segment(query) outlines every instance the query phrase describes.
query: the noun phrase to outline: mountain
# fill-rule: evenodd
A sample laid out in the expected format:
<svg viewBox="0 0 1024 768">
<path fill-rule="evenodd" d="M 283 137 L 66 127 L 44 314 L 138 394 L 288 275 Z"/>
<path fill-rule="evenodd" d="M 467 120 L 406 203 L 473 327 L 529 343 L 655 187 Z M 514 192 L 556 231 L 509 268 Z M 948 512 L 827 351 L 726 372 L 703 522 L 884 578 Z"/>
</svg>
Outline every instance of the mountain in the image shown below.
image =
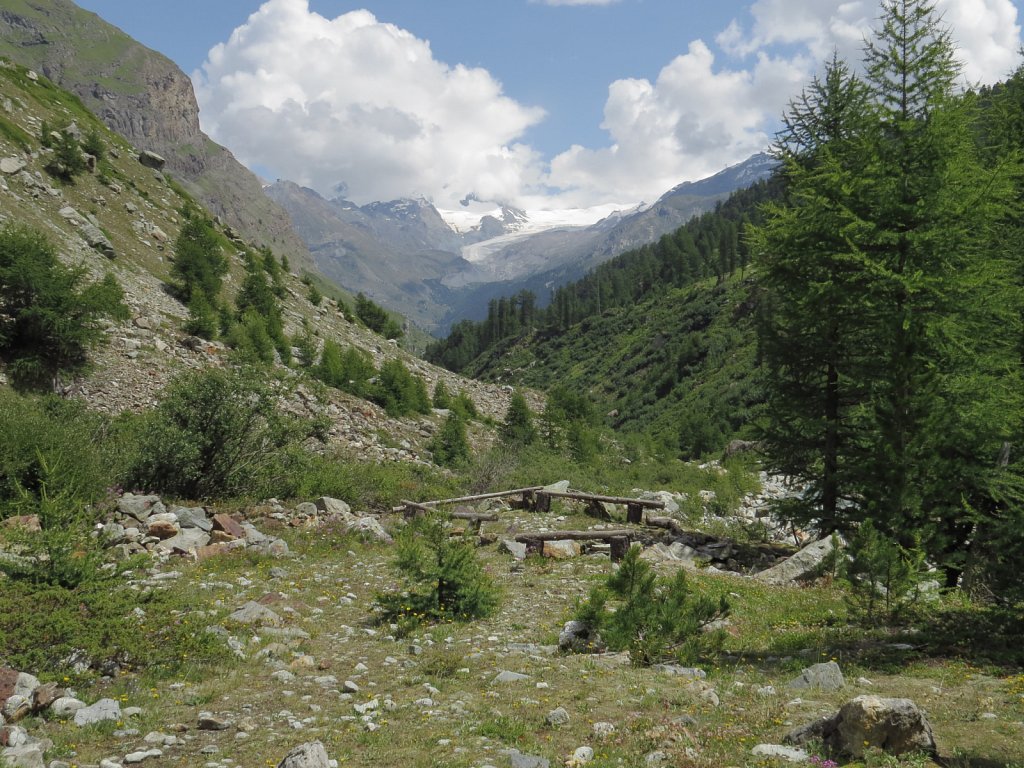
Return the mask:
<svg viewBox="0 0 1024 768">
<path fill-rule="evenodd" d="M 402 200 L 358 206 L 343 199 L 327 200 L 314 191 L 283 180 L 267 188 L 267 195 L 288 211 L 320 270 L 352 291 L 361 291 L 387 307 L 400 311 L 428 330 L 442 334 L 462 319 L 482 320 L 491 299 L 529 289 L 546 305 L 554 290 L 622 252 L 656 240 L 699 214 L 712 209 L 732 191 L 768 177 L 775 163 L 768 155 L 757 155 L 706 180 L 678 185 L 650 206 L 640 206 L 631 211 L 612 211 L 595 223 L 579 224 L 587 212 L 526 211 L 506 206 L 473 222 L 464 212 L 440 212 L 426 200 Z"/>
<path fill-rule="evenodd" d="M 226 149 L 212 141 L 200 128 L 198 108 L 190 79 L 169 59 L 137 42 L 96 15 L 67 0 L 0 0 L 0 55 L 39 72 L 80 98 L 109 128 L 130 140 L 137 148 L 154 152 L 167 159 L 167 167 L 190 193 L 250 241 L 271 247 L 275 252 L 286 255 L 296 267 L 311 268 L 313 263 L 301 239 L 295 234 L 287 214 L 262 194 L 262 183 Z"/>
</svg>

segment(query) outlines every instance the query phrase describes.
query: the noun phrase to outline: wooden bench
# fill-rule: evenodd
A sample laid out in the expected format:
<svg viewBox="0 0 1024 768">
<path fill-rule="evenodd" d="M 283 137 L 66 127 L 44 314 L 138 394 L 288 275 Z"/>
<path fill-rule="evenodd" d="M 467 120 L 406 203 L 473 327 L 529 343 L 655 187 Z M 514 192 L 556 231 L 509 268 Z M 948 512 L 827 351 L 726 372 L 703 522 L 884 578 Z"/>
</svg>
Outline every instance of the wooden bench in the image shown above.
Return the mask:
<svg viewBox="0 0 1024 768">
<path fill-rule="evenodd" d="M 541 553 L 545 541 L 559 541 L 563 540 L 582 541 L 604 541 L 610 544 L 610 554 L 613 562 L 618 562 L 624 557 L 630 546 L 631 538 L 635 531 L 627 529 L 610 529 L 606 530 L 571 530 L 521 533 L 515 536 L 515 541 L 526 544 L 528 553 Z"/>
<path fill-rule="evenodd" d="M 565 498 L 587 502 L 594 502 L 625 505 L 627 509 L 626 523 L 641 524 L 643 520 L 643 509 L 665 509 L 665 503 L 653 500 L 606 496 L 569 491 L 563 492 L 539 489 L 534 492 L 533 510 L 539 512 L 550 512 L 551 498 Z"/>
</svg>

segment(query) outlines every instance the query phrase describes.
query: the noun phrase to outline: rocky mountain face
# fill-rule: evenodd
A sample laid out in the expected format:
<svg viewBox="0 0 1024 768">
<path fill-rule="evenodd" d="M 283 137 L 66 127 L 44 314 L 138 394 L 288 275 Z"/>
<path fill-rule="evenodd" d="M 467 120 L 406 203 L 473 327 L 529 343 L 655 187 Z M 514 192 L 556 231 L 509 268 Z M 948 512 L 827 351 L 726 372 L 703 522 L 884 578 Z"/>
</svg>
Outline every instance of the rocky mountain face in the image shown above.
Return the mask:
<svg viewBox="0 0 1024 768">
<path fill-rule="evenodd" d="M 248 239 L 287 256 L 298 266 L 312 268 L 312 262 L 301 239 L 296 235 L 285 212 L 262 194 L 262 183 L 224 148 L 207 137 L 200 128 L 198 108 L 190 79 L 171 60 L 143 46 L 92 13 L 67 0 L 0 0 L 0 55 L 35 70 L 78 96 L 109 128 L 130 140 L 138 148 L 153 151 L 166 159 L 168 168 L 183 184 L 188 191 Z"/>
<path fill-rule="evenodd" d="M 429 331 L 442 334 L 461 319 L 483 319 L 489 299 L 531 289 L 544 305 L 553 289 L 579 277 L 619 253 L 647 244 L 674 230 L 693 217 L 711 209 L 732 192 L 769 176 L 775 163 L 768 155 L 757 155 L 706 180 L 678 185 L 650 206 L 614 214 L 588 227 L 556 226 L 540 231 L 529 226 L 529 212 L 506 207 L 499 216 L 486 215 L 477 227 L 464 232 L 454 231 L 427 200 L 402 200 L 358 206 L 344 199 L 326 200 L 314 191 L 283 180 L 267 188 L 268 196 L 287 210 L 321 271 L 352 291 L 361 291 L 383 305 L 401 312 Z"/>
<path fill-rule="evenodd" d="M 89 376 L 68 386 L 65 394 L 83 399 L 93 409 L 107 413 L 144 410 L 155 405 L 168 382 L 182 371 L 229 365 L 229 350 L 223 343 L 192 337 L 182 329 L 189 312 L 168 290 L 174 244 L 183 223 L 179 210 L 184 201 L 179 190 L 125 139 L 109 131 L 74 98 L 32 71 L 0 61 L 0 228 L 13 223 L 45 234 L 65 262 L 82 267 L 92 281 L 111 273 L 123 288 L 131 319 L 107 326 L 107 343 L 90 355 L 95 364 Z M 301 384 L 284 407 L 298 414 L 327 416 L 330 445 L 369 461 L 429 462 L 427 445 L 442 421 L 440 414 L 392 420 L 377 404 L 332 389 Z M 387 360 L 398 358 L 431 389 L 441 380 L 450 392 L 465 391 L 482 414 L 500 420 L 507 409 L 512 392 L 501 385 L 474 382 L 428 364 L 345 317 L 329 299 L 314 305 L 298 274 L 285 276 L 286 293 L 281 300 L 285 331 L 292 337 L 309 325 L 320 341 L 328 339 L 366 351 L 378 368 Z M 54 153 L 38 141 L 43 125 L 69 124 L 82 136 L 97 130 L 106 159 L 64 184 L 46 172 Z M 244 251 L 249 245 L 236 235 L 227 254 L 231 269 L 225 280 L 225 296 L 230 301 L 244 277 Z M 494 432 L 481 427 L 474 436 L 481 446 L 494 442 Z M 534 407 L 541 407 L 537 395 L 529 394 Z M 225 244 L 230 230 L 221 228 Z M 0 386 L 6 381 L 0 365 Z"/>
</svg>

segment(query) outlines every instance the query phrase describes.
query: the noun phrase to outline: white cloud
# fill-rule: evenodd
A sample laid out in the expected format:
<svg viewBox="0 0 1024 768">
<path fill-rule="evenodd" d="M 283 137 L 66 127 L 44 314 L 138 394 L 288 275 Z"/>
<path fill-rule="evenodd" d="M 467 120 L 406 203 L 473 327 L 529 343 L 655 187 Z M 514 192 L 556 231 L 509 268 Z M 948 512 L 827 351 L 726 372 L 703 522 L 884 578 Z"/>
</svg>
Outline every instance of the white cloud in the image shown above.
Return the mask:
<svg viewBox="0 0 1024 768">
<path fill-rule="evenodd" d="M 550 181 L 553 186 L 572 190 L 572 195 L 594 203 L 605 190 L 613 189 L 631 199 L 652 199 L 683 180 L 701 178 L 765 148 L 770 141 L 768 131 L 779 107 L 803 82 L 807 73 L 806 62 L 794 63 L 761 55 L 751 70 L 716 69 L 714 56 L 706 44 L 699 40 L 690 44 L 687 54 L 678 56 L 661 71 L 655 83 L 639 79 L 619 80 L 610 86 L 602 125 L 614 141 L 609 147 L 595 150 L 574 146 L 552 160 Z"/>
<path fill-rule="evenodd" d="M 326 192 L 343 182 L 357 202 L 423 194 L 447 205 L 472 192 L 484 199 L 515 199 L 521 191 L 538 183 L 541 172 L 540 157 L 516 139 L 543 117 L 543 110 L 522 105 L 504 95 L 500 84 L 483 69 L 447 65 L 434 59 L 428 43 L 392 25 L 380 22 L 368 11 L 355 11 L 330 20 L 310 11 L 306 0 L 268 0 L 229 40 L 211 50 L 201 72 L 194 74 L 204 127 L 212 137 L 230 146 L 243 162 L 270 168 L 281 176 Z"/>
<path fill-rule="evenodd" d="M 744 56 L 779 44 L 802 47 L 816 61 L 825 60 L 836 50 L 842 58 L 852 62 L 860 61 L 864 41 L 870 34 L 880 13 L 877 0 L 756 0 L 749 10 L 753 19 L 749 32 L 735 19 L 715 41 L 732 55 Z M 967 81 L 991 83 L 1008 75 L 1019 62 L 1020 32 L 1016 8 L 1012 0 L 936 0 L 936 8 L 952 31 Z"/>
<path fill-rule="evenodd" d="M 356 202 L 421 194 L 450 209 L 466 196 L 527 206 L 587 206 L 613 201 L 625 204 L 652 200 L 681 181 L 702 178 L 767 147 L 780 114 L 834 49 L 849 61 L 860 61 L 863 41 L 879 15 L 878 0 L 754 0 L 747 15 L 733 21 L 715 40 L 719 53 L 701 39 L 665 65 L 655 80 L 622 78 L 609 85 L 602 126 L 609 136 L 606 147 L 571 146 L 548 162 L 521 139 L 528 128 L 543 119 L 544 111 L 512 100 L 486 70 L 436 61 L 428 43 L 361 10 L 328 19 L 309 10 L 307 0 L 269 0 L 225 43 L 214 48 L 195 79 L 205 129 L 247 162 L 327 193 L 342 182 Z M 1019 61 L 1020 27 L 1012 0 L 936 0 L 954 33 L 969 82 L 992 82 L 1007 75 Z M 616 0 L 533 0 L 566 5 L 605 5 Z"/>
</svg>

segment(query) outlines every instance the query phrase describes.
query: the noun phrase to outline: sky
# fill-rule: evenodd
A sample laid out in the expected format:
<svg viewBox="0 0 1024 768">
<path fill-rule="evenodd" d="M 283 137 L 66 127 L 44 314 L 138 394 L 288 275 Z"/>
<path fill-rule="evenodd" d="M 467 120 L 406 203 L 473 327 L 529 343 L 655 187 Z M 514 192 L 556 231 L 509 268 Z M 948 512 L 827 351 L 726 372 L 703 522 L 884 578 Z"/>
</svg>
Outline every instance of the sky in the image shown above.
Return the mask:
<svg viewBox="0 0 1024 768">
<path fill-rule="evenodd" d="M 421 195 L 447 210 L 507 204 L 530 209 L 633 205 L 654 200 L 680 182 L 701 179 L 768 147 L 781 114 L 834 50 L 853 64 L 880 11 L 875 0 L 367 0 L 76 0 L 79 4 L 174 60 L 194 80 L 203 130 L 266 179 L 283 178 L 361 203 Z M 1022 0 L 935 0 L 959 47 L 965 84 L 990 83 L 1006 77 L 1020 64 Z"/>
</svg>

